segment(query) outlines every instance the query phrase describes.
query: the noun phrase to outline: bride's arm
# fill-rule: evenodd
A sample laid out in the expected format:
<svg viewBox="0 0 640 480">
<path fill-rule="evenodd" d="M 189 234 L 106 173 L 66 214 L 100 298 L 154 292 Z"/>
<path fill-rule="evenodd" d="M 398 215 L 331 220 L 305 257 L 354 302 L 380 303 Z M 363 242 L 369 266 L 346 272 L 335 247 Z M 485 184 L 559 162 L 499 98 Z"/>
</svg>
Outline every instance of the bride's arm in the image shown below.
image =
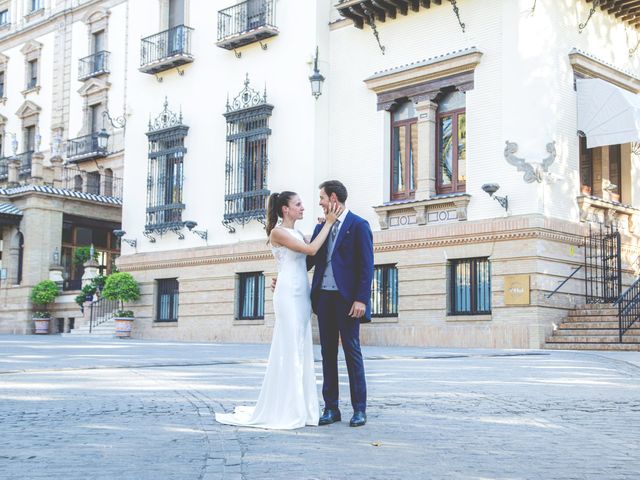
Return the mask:
<svg viewBox="0 0 640 480">
<path fill-rule="evenodd" d="M 271 233 L 269 238 L 271 245 L 284 246 L 294 251 L 314 256 L 324 243 L 332 226 L 335 222 L 342 211 L 340 207 L 334 206 L 327 214 L 326 220 L 322 228 L 314 240 L 310 243 L 301 242 L 289 234 L 278 228 L 274 228 Z"/>
</svg>

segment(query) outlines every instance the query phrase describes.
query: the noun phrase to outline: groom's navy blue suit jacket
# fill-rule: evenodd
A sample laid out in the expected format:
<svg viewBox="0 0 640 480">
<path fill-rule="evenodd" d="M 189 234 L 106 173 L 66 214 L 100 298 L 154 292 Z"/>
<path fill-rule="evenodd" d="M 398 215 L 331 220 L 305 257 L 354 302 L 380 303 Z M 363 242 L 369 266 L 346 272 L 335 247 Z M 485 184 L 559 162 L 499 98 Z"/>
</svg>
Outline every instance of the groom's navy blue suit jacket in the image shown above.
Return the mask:
<svg viewBox="0 0 640 480">
<path fill-rule="evenodd" d="M 332 268 L 338 291 L 346 302 L 350 304 L 356 301 L 366 304 L 366 312 L 361 322 L 371 322 L 371 286 L 374 272 L 373 245 L 372 233 L 367 221 L 349 211 L 346 216 L 335 241 L 332 258 Z M 311 290 L 311 299 L 314 312 L 318 311 L 317 306 L 318 298 L 327 264 L 328 241 L 325 242 L 316 255 L 306 257 L 308 270 L 315 266 Z M 315 228 L 312 236 L 312 240 L 316 237 L 324 224 L 318 224 Z"/>
</svg>

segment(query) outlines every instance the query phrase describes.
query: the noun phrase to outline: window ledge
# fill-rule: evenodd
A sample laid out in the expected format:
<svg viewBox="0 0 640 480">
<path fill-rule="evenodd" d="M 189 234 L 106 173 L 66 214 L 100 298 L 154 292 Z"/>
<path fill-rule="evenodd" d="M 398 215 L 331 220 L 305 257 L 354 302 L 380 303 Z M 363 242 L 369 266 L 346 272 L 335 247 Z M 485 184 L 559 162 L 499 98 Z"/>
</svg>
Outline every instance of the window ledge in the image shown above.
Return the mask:
<svg viewBox="0 0 640 480">
<path fill-rule="evenodd" d="M 246 320 L 234 319 L 233 324 L 233 326 L 249 326 L 260 325 L 264 325 L 264 319 L 250 319 Z"/>
<path fill-rule="evenodd" d="M 447 315 L 446 320 L 448 322 L 469 322 L 488 321 L 492 321 L 492 314 L 480 314 L 478 315 Z"/>
<path fill-rule="evenodd" d="M 640 210 L 631 206 L 591 196 L 581 195 L 576 198 L 580 212 L 580 220 L 586 222 L 591 221 L 601 223 L 608 225 L 617 224 L 620 228 L 629 232 L 633 232 L 640 227 Z"/>
<path fill-rule="evenodd" d="M 43 17 L 45 11 L 44 7 L 40 7 L 42 8 L 28 12 L 25 16 L 25 18 L 29 21 L 30 21 L 37 18 Z"/>
<path fill-rule="evenodd" d="M 11 24 L 10 22 L 6 22 L 8 23 L 0 24 L 0 31 L 9 30 L 10 30 Z"/>
<path fill-rule="evenodd" d="M 429 199 L 392 202 L 373 207 L 378 215 L 381 229 L 403 228 L 417 225 L 438 224 L 467 220 L 467 207 L 470 201 L 471 195 L 466 193 L 453 194 L 436 196 Z"/>
<path fill-rule="evenodd" d="M 36 93 L 37 95 L 40 91 L 42 86 L 38 85 L 37 86 L 30 88 L 28 88 L 24 90 L 21 92 L 24 97 L 31 93 Z"/>
<path fill-rule="evenodd" d="M 397 316 L 393 316 L 391 317 L 373 317 L 371 318 L 371 322 L 367 323 L 362 324 L 364 325 L 371 324 L 378 324 L 395 323 L 399 323 L 399 317 Z"/>
<path fill-rule="evenodd" d="M 153 328 L 160 327 L 158 328 L 169 327 L 178 327 L 178 322 L 177 320 L 175 321 L 155 321 L 151 324 Z"/>
</svg>

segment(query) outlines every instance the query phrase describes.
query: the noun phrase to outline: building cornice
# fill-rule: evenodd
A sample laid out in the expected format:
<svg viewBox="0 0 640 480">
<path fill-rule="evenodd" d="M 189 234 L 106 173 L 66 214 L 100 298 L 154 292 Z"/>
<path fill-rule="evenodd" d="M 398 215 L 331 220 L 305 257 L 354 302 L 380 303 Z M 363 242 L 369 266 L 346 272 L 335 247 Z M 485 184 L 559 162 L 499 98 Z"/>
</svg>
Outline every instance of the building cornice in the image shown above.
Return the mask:
<svg viewBox="0 0 640 480">
<path fill-rule="evenodd" d="M 636 93 L 640 92 L 640 78 L 627 71 L 625 71 L 592 55 L 575 48 L 569 52 L 569 59 L 574 72 L 592 78 L 599 78 L 616 85 L 626 90 Z"/>
</svg>

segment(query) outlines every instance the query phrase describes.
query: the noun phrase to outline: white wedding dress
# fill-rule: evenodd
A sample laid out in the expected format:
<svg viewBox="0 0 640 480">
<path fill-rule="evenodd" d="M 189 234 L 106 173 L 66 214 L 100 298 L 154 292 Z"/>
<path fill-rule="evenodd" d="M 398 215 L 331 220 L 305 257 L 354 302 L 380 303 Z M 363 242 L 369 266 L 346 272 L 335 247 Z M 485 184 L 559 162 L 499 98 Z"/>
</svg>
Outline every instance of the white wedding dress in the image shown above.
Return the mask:
<svg viewBox="0 0 640 480">
<path fill-rule="evenodd" d="M 277 262 L 278 278 L 273 300 L 275 323 L 267 367 L 259 397 L 255 407 L 236 407 L 233 414 L 216 414 L 215 418 L 220 423 L 239 426 L 246 426 L 270 429 L 294 429 L 309 425 L 318 425 L 319 415 L 319 407 L 315 373 L 311 326 L 310 286 L 307 274 L 306 255 L 281 246 L 271 248 Z M 279 227 L 286 231 L 303 243 L 305 238 L 296 230 Z"/>
</svg>

